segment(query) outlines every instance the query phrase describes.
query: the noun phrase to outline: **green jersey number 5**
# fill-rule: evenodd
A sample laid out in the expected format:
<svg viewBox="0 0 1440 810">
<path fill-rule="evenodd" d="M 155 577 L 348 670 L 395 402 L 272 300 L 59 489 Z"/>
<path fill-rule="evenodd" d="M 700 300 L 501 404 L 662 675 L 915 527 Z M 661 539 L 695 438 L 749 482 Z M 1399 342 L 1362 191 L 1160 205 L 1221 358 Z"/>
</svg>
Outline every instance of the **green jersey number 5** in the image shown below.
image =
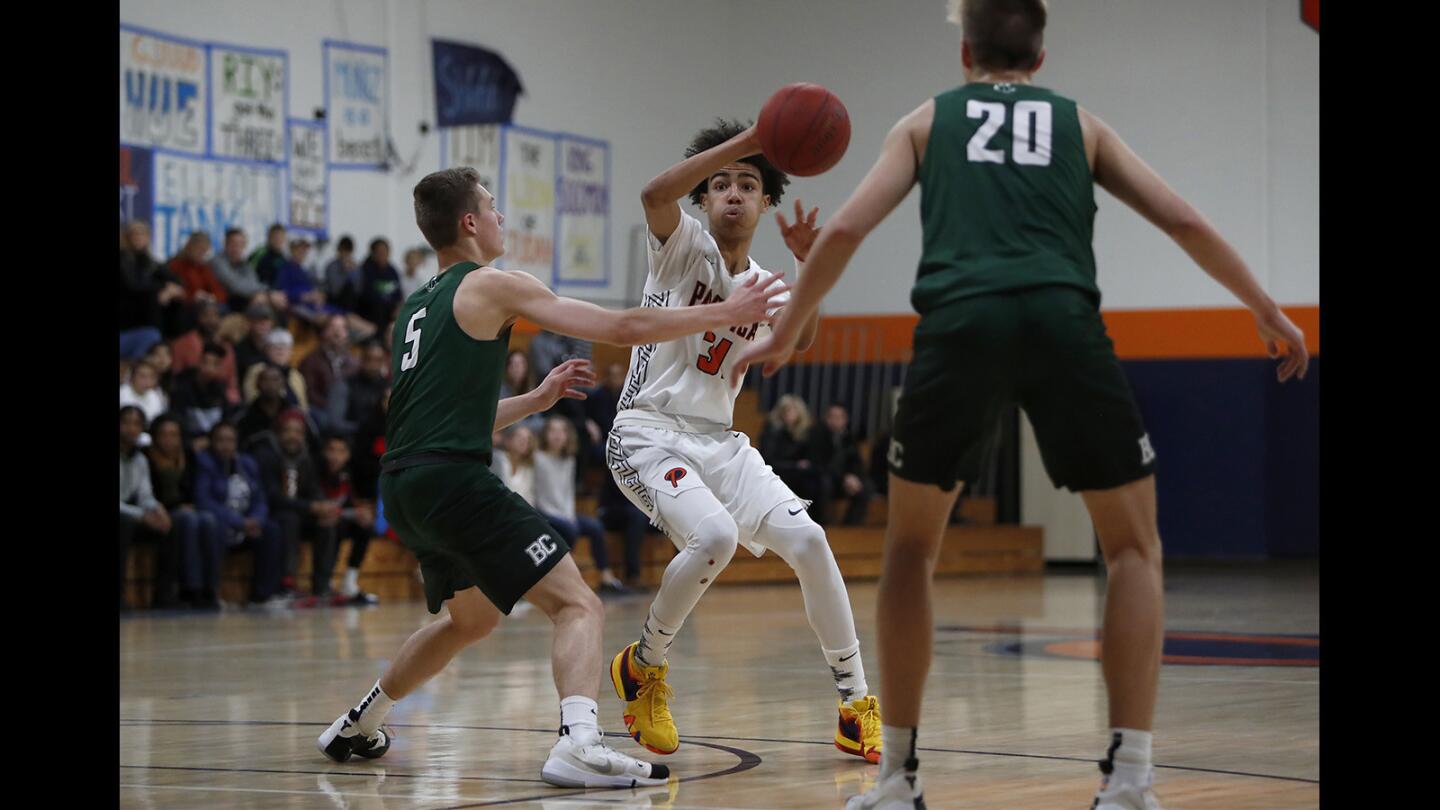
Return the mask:
<svg viewBox="0 0 1440 810">
<path fill-rule="evenodd" d="M 421 330 L 417 325 L 419 321 L 425 317 L 428 309 L 423 307 L 414 313 L 407 324 L 405 337 L 406 353 L 402 356 L 401 372 L 414 368 L 418 363 L 418 355 L 420 346 Z"/>
</svg>

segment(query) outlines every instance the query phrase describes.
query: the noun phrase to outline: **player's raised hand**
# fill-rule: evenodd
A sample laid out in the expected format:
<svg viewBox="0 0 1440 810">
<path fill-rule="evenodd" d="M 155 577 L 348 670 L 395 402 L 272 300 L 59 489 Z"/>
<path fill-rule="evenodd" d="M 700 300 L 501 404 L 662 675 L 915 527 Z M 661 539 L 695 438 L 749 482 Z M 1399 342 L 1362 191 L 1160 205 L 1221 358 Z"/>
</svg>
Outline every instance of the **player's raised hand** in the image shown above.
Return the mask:
<svg viewBox="0 0 1440 810">
<path fill-rule="evenodd" d="M 804 215 L 802 201 L 798 197 L 795 202 L 795 224 L 789 225 L 782 212 L 776 212 L 776 220 L 786 245 L 800 262 L 804 262 L 814 242 L 818 237 L 820 228 L 815 225 L 819 207 L 812 208 L 808 216 Z"/>
<path fill-rule="evenodd" d="M 734 312 L 733 323 L 740 324 L 755 322 L 769 323 L 772 319 L 770 312 L 780 305 L 773 300 L 788 291 L 788 287 L 783 281 L 783 274 L 775 274 L 761 284 L 759 273 L 753 275 L 732 292 L 725 302 Z"/>
<path fill-rule="evenodd" d="M 1308 351 L 1305 345 L 1304 334 L 1277 306 L 1272 311 L 1255 314 L 1258 333 L 1265 344 L 1268 355 L 1272 358 L 1282 358 L 1277 371 L 1277 377 L 1280 382 L 1285 382 L 1293 376 L 1303 380 L 1308 369 Z"/>
<path fill-rule="evenodd" d="M 597 383 L 590 361 L 585 359 L 571 359 L 554 367 L 535 390 L 543 406 L 539 410 L 547 410 L 562 398 L 585 400 L 589 395 L 582 389 L 594 387 Z"/>
</svg>

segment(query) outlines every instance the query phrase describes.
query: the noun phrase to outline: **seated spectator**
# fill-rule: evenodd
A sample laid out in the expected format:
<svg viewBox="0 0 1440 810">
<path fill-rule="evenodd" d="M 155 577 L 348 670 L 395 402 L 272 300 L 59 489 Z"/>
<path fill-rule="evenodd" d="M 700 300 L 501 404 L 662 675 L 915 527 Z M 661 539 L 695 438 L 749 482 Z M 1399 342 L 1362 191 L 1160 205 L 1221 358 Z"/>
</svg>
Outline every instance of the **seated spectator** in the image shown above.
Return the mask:
<svg viewBox="0 0 1440 810">
<path fill-rule="evenodd" d="M 826 409 L 823 430 L 816 431 L 818 461 L 826 477 L 825 484 L 827 502 L 839 497 L 848 498 L 843 524 L 849 526 L 863 525 L 873 492 L 856 439 L 849 431 L 849 413 L 843 405 L 833 404 Z"/>
<path fill-rule="evenodd" d="M 155 367 L 142 360 L 134 365 L 131 371 L 129 380 L 120 387 L 119 398 L 121 406 L 133 405 L 141 409 L 148 425 L 169 408 L 168 398 L 164 392 L 158 388 L 159 376 Z"/>
<path fill-rule="evenodd" d="M 259 466 L 271 517 L 280 527 L 284 551 L 282 593 L 295 590 L 299 559 L 299 542 L 307 540 L 313 544 L 311 587 L 309 596 L 295 603 L 296 607 L 311 607 L 330 597 L 330 583 L 334 572 L 340 504 L 324 497 L 320 487 L 318 471 L 306 447 L 306 426 L 304 417 L 298 410 L 290 409 L 278 416 L 274 431 L 262 435 L 268 440 L 253 443 L 253 456 Z"/>
<path fill-rule="evenodd" d="M 178 578 L 179 556 L 171 516 L 154 495 L 147 458 L 139 449 L 139 440 L 144 430 L 144 415 L 136 406 L 123 406 L 119 411 L 120 489 L 119 516 L 119 606 L 122 611 L 129 608 L 123 596 L 130 547 L 135 540 L 142 539 L 157 543 L 158 549 L 153 608 L 170 608 L 178 605 Z"/>
<path fill-rule="evenodd" d="M 255 399 L 241 408 L 231 422 L 236 426 L 240 448 L 248 449 L 251 441 L 256 435 L 272 429 L 281 413 L 291 405 L 287 402 L 284 373 L 276 367 L 266 364 L 261 366 L 257 379 L 257 395 Z"/>
<path fill-rule="evenodd" d="M 365 389 L 356 387 L 357 396 L 352 398 L 352 420 L 357 426 L 353 446 L 354 450 L 351 467 L 353 488 L 357 498 L 377 500 L 381 458 L 385 451 L 385 433 L 390 389 L 387 382 L 379 391 L 378 399 L 361 398 L 357 395 Z M 496 454 L 500 452 L 504 445 L 495 445 Z"/>
<path fill-rule="evenodd" d="M 534 506 L 536 502 L 534 454 L 535 450 L 534 434 L 520 422 L 507 429 L 505 441 L 505 453 L 507 457 L 508 475 L 503 479 L 508 487 L 519 495 L 528 503 Z"/>
<path fill-rule="evenodd" d="M 532 338 L 528 348 L 527 358 L 532 380 L 543 380 L 555 367 L 568 360 L 578 358 L 589 359 L 593 351 L 591 342 L 542 330 Z M 571 421 L 579 437 L 580 445 L 580 458 L 587 461 L 595 456 L 595 448 L 592 442 L 592 437 L 585 425 L 586 418 L 583 400 L 563 398 L 537 417 L 562 416 Z"/>
<path fill-rule="evenodd" d="M 281 270 L 287 259 L 285 253 L 287 231 L 285 226 L 279 223 L 274 223 L 267 230 L 267 243 L 251 253 L 248 261 L 259 281 L 271 290 L 279 290 L 278 282 Z M 282 309 L 289 304 L 276 307 Z"/>
<path fill-rule="evenodd" d="M 170 344 L 174 359 L 173 366 L 176 371 L 183 371 L 198 364 L 205 344 L 213 343 L 222 347 L 227 353 L 221 368 L 226 382 L 226 400 L 231 406 L 239 404 L 240 399 L 235 352 L 230 343 L 222 338 L 220 331 L 222 316 L 219 304 L 212 301 L 205 301 L 196 305 L 196 328 L 178 337 Z"/>
<path fill-rule="evenodd" d="M 226 305 L 233 312 L 241 312 L 253 304 L 259 303 L 270 304 L 275 303 L 267 286 L 259 280 L 255 270 L 246 259 L 247 238 L 243 230 L 230 227 L 225 233 L 223 250 L 210 261 L 210 271 L 227 293 Z"/>
<path fill-rule="evenodd" d="M 503 399 L 527 393 L 536 387 L 537 379 L 534 375 L 527 355 L 522 350 L 511 350 L 507 357 L 504 375 L 499 391 L 499 398 Z M 516 423 L 525 426 L 533 435 L 543 429 L 544 419 L 543 414 L 531 413 Z"/>
<path fill-rule="evenodd" d="M 164 341 L 154 344 L 142 359 L 157 370 L 157 388 L 173 403 L 173 387 L 174 383 L 173 354 L 171 347 Z"/>
<path fill-rule="evenodd" d="M 307 390 L 304 379 L 298 370 L 291 366 L 294 341 L 293 337 L 286 329 L 276 328 L 271 331 L 266 341 L 266 363 L 251 366 L 241 383 L 242 398 L 248 403 L 258 395 L 257 381 L 261 369 L 268 365 L 279 369 L 285 379 L 287 402 L 302 409 L 308 410 L 309 406 Z"/>
<path fill-rule="evenodd" d="M 266 360 L 266 346 L 269 335 L 275 328 L 274 310 L 261 300 L 250 304 L 245 313 L 248 324 L 248 331 L 245 337 L 234 345 L 237 379 L 244 380 L 253 366 Z"/>
<path fill-rule="evenodd" d="M 399 273 L 389 261 L 390 253 L 389 244 L 384 238 L 376 238 L 370 243 L 370 253 L 362 264 L 355 313 L 377 328 L 391 323 L 403 299 L 401 290 Z"/>
<path fill-rule="evenodd" d="M 180 420 L 186 437 L 191 440 L 204 436 L 225 417 L 227 411 L 226 384 L 223 363 L 226 353 L 225 348 L 213 342 L 204 344 L 200 364 L 176 376 L 171 398 L 172 409 Z"/>
<path fill-rule="evenodd" d="M 432 265 L 428 264 L 430 258 L 434 255 L 432 250 L 422 247 L 414 247 L 407 250 L 404 255 L 404 270 L 400 277 L 401 295 L 402 300 L 406 299 L 424 284 L 436 275 L 437 269 Z"/>
<path fill-rule="evenodd" d="M 179 422 L 173 416 L 160 416 L 149 426 L 152 442 L 147 454 L 154 496 L 170 515 L 178 544 L 180 563 L 180 600 L 198 609 L 217 609 L 221 606 L 218 598 L 225 547 L 222 531 L 214 515 L 197 510 L 194 493 L 195 464 L 184 444 Z"/>
<path fill-rule="evenodd" d="M 270 518 L 263 485 L 256 462 L 247 455 L 237 452 L 237 438 L 234 426 L 223 422 L 214 426 L 209 435 L 208 449 L 196 453 L 195 498 L 199 510 L 214 516 L 230 549 L 248 548 L 256 554 L 249 601 L 261 605 L 283 605 L 286 601 L 279 593 L 283 559 L 283 547 L 279 525 Z"/>
<path fill-rule="evenodd" d="M 184 315 L 184 288 L 174 274 L 154 259 L 149 252 L 150 230 L 146 223 L 136 220 L 126 224 L 119 256 L 119 357 L 132 360 L 143 356 L 154 344 L 181 331 Z"/>
<path fill-rule="evenodd" d="M 343 583 L 331 601 L 331 605 L 371 605 L 379 603 L 377 596 L 362 591 L 359 587 L 358 578 L 370 540 L 374 533 L 375 514 L 372 505 L 355 501 L 351 485 L 350 464 L 352 453 L 348 440 L 340 436 L 329 436 L 324 443 L 324 465 L 320 477 L 321 488 L 325 498 L 340 505 L 340 517 L 338 525 L 338 538 L 351 541 Z"/>
<path fill-rule="evenodd" d="M 814 443 L 810 435 L 813 419 L 804 400 L 792 393 L 781 397 L 771 412 L 761 438 L 760 446 L 761 454 L 774 471 L 800 498 L 811 501 L 810 514 L 817 523 L 825 524 L 825 490 L 823 482 L 823 472 L 819 466 Z"/>
<path fill-rule="evenodd" d="M 214 275 L 207 262 L 211 248 L 210 236 L 203 231 L 194 231 L 189 236 L 183 248 L 169 263 L 169 268 L 180 281 L 184 289 L 186 303 L 192 306 L 201 302 L 212 302 L 224 305 L 229 293 Z"/>
<path fill-rule="evenodd" d="M 328 304 L 323 290 L 317 287 L 305 266 L 311 246 L 309 240 L 302 237 L 289 241 L 289 255 L 281 260 L 273 286 L 284 293 L 289 303 L 289 312 L 305 322 L 318 327 L 330 314 L 340 311 Z"/>
<path fill-rule="evenodd" d="M 321 341 L 299 364 L 298 370 L 303 378 L 312 416 L 325 433 L 353 434 L 355 426 L 348 418 L 350 401 L 350 379 L 360 370 L 360 364 L 350 352 L 350 333 L 344 315 L 331 315 L 325 320 L 320 337 Z"/>
<path fill-rule="evenodd" d="M 546 420 L 537 452 L 533 454 L 535 505 L 537 511 L 553 526 L 573 550 L 580 536 L 589 538 L 592 556 L 600 577 L 600 593 L 629 593 L 610 568 L 605 530 L 595 517 L 576 513 L 576 458 L 578 451 L 578 440 L 572 423 L 563 417 L 553 416 Z"/>
<path fill-rule="evenodd" d="M 378 412 L 380 400 L 389 386 L 390 358 L 380 342 L 372 339 L 362 345 L 358 369 L 347 379 L 348 397 L 348 406 L 344 419 L 359 429 L 366 420 Z"/>
<path fill-rule="evenodd" d="M 602 476 L 598 501 L 598 518 L 607 530 L 622 532 L 624 538 L 625 560 L 625 581 L 633 586 L 641 576 L 640 566 L 645 534 L 650 528 L 649 518 L 629 501 L 620 490 L 607 468 Z M 611 363 L 606 368 L 601 385 L 587 392 L 589 397 L 582 402 L 586 415 L 586 430 L 591 439 L 591 463 L 605 468 L 604 448 L 617 411 L 617 404 L 626 379 L 626 367 L 619 363 Z"/>
<path fill-rule="evenodd" d="M 326 265 L 324 272 L 324 288 L 327 303 L 349 313 L 355 309 L 360 288 L 359 265 L 354 256 L 354 242 L 350 236 L 346 235 L 341 237 L 337 244 L 336 257 Z"/>
</svg>

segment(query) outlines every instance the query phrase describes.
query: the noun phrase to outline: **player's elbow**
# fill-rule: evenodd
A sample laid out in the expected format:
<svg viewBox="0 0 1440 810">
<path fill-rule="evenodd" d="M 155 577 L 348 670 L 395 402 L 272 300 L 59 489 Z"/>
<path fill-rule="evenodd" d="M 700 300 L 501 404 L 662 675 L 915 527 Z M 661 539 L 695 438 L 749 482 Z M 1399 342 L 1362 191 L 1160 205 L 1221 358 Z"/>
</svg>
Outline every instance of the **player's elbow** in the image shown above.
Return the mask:
<svg viewBox="0 0 1440 810">
<path fill-rule="evenodd" d="M 1162 229 L 1171 239 L 1180 244 L 1184 244 L 1202 235 L 1208 230 L 1209 226 L 1204 217 L 1192 207 L 1187 205 L 1164 219 L 1161 224 Z"/>
<path fill-rule="evenodd" d="M 614 345 L 627 347 L 636 345 L 642 341 L 639 332 L 639 326 L 631 319 L 626 317 L 622 314 L 616 314 L 612 319 L 606 330 L 611 339 L 607 341 Z"/>
<path fill-rule="evenodd" d="M 833 244 L 851 249 L 858 247 L 868 233 L 868 229 L 862 225 L 847 218 L 838 217 L 826 224 L 820 236 Z"/>
<path fill-rule="evenodd" d="M 673 201 L 666 198 L 665 192 L 658 184 L 659 177 L 648 183 L 642 190 L 641 195 L 642 206 L 646 209 L 654 209 Z"/>
</svg>

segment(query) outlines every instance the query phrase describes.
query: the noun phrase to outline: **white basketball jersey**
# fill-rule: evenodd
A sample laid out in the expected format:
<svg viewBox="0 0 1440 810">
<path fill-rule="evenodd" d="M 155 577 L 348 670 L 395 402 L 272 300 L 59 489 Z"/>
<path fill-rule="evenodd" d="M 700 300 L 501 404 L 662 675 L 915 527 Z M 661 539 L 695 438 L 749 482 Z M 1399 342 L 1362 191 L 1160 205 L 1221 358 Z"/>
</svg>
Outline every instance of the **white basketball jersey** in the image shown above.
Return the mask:
<svg viewBox="0 0 1440 810">
<path fill-rule="evenodd" d="M 746 346 L 770 330 L 769 324 L 745 323 L 661 343 L 633 347 L 629 375 L 618 402 L 615 425 L 641 424 L 695 433 L 723 432 L 729 429 L 741 381 L 733 378 L 734 363 Z M 713 237 L 702 228 L 700 221 L 682 210 L 679 226 L 663 245 L 651 234 L 647 233 L 649 271 L 641 305 L 649 307 L 682 307 L 706 304 L 726 299 L 733 290 L 757 274 L 762 285 L 772 276 L 751 258 L 747 270 L 735 276 L 730 275 Z M 772 313 L 789 300 L 789 291 L 776 298 Z"/>
</svg>

